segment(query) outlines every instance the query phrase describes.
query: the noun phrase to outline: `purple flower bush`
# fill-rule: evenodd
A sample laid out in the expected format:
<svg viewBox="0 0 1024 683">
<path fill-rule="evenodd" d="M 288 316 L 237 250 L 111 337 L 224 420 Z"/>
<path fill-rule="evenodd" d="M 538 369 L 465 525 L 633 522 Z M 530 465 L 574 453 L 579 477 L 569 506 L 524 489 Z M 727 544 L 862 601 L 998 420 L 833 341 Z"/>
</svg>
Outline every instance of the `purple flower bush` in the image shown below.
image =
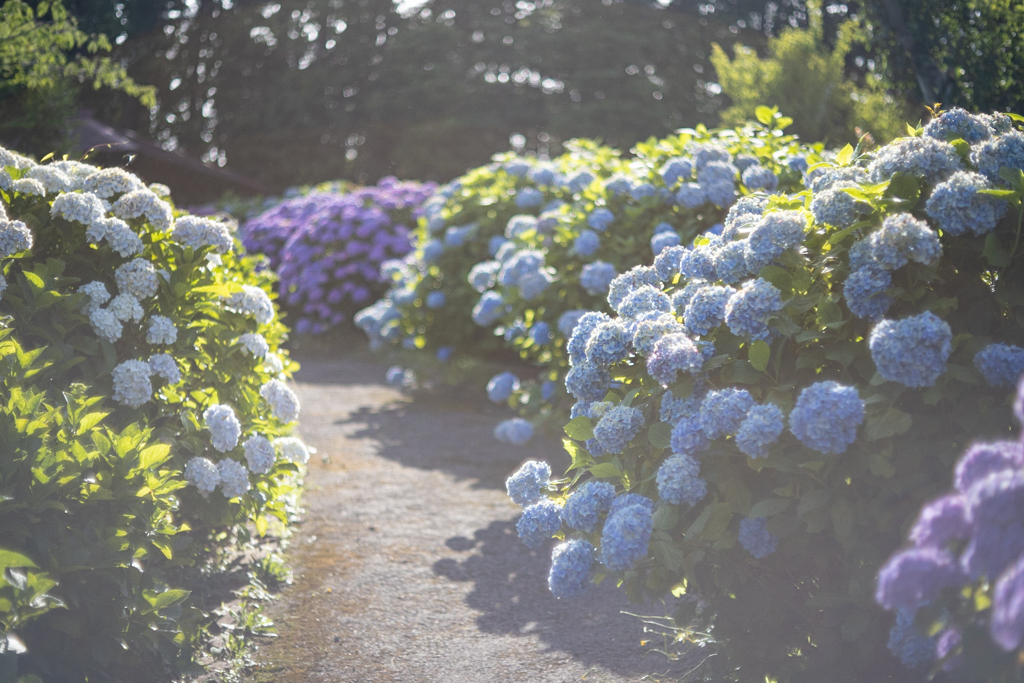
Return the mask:
<svg viewBox="0 0 1024 683">
<path fill-rule="evenodd" d="M 375 186 L 356 189 L 344 194 L 316 193 L 289 199 L 248 221 L 241 228 L 242 243 L 250 253 L 263 253 L 280 278 L 279 290 L 282 304 L 297 314 L 296 332 L 318 334 L 350 318 L 353 313 L 383 291 L 386 281 L 381 274 L 381 263 L 405 256 L 411 249 L 408 224 L 418 216 L 419 207 L 434 191 L 436 185 L 399 181 L 388 176 Z"/>
</svg>

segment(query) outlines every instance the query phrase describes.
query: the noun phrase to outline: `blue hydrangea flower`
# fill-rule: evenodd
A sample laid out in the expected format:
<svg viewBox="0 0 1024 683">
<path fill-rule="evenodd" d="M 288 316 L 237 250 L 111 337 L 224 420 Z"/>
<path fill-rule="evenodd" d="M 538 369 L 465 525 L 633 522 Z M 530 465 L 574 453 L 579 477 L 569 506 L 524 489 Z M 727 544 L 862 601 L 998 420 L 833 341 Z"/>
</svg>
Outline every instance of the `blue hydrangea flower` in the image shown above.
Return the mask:
<svg viewBox="0 0 1024 683">
<path fill-rule="evenodd" d="M 426 298 L 425 302 L 427 309 L 438 309 L 443 307 L 446 302 L 446 296 L 443 292 L 434 290 L 436 291 L 429 292 Z"/>
<path fill-rule="evenodd" d="M 673 428 L 670 439 L 670 446 L 673 453 L 694 455 L 710 447 L 710 441 L 703 430 L 699 412 L 683 417 Z"/>
<path fill-rule="evenodd" d="M 595 176 L 586 170 L 580 171 L 569 177 L 566 181 L 566 187 L 575 194 L 584 191 L 594 181 Z"/>
<path fill-rule="evenodd" d="M 688 152 L 692 155 L 695 168 L 699 171 L 704 168 L 707 164 L 714 162 L 728 162 L 732 159 L 731 155 L 726 148 L 721 145 L 710 142 L 704 143 L 693 143 L 688 146 Z"/>
<path fill-rule="evenodd" d="M 567 391 L 580 401 L 596 401 L 602 399 L 610 387 L 611 381 L 610 374 L 606 371 L 588 364 L 578 364 L 570 369 L 565 378 L 565 384 Z"/>
<path fill-rule="evenodd" d="M 528 162 L 519 160 L 512 160 L 504 164 L 504 171 L 511 176 L 519 178 L 524 177 L 529 171 L 531 167 Z"/>
<path fill-rule="evenodd" d="M 472 319 L 478 325 L 485 327 L 490 325 L 497 321 L 505 311 L 505 305 L 501 295 L 493 291 L 488 291 L 483 294 L 472 310 Z"/>
<path fill-rule="evenodd" d="M 735 200 L 736 193 L 735 186 L 735 179 L 739 170 L 729 162 L 710 162 L 698 171 L 698 181 L 708 201 L 720 207 L 729 207 Z"/>
<path fill-rule="evenodd" d="M 648 312 L 661 312 L 668 313 L 671 309 L 671 299 L 657 288 L 650 285 L 641 285 L 627 295 L 615 309 L 621 317 L 635 319 Z"/>
<path fill-rule="evenodd" d="M 962 568 L 974 578 L 986 576 L 991 580 L 998 576 L 1024 552 L 1024 525 L 1021 521 L 1024 517 L 1024 472 L 1007 470 L 989 476 L 977 482 L 966 493 L 968 519 L 971 525 L 971 537 L 960 558 Z"/>
<path fill-rule="evenodd" d="M 634 493 L 625 493 L 616 497 L 612 503 L 608 514 L 610 516 L 630 506 L 641 506 L 653 513 L 654 507 L 654 501 L 644 496 Z"/>
<path fill-rule="evenodd" d="M 883 320 L 874 327 L 869 338 L 870 352 L 880 375 L 887 380 L 898 382 L 909 387 L 932 386 L 945 369 L 951 350 L 952 331 L 948 324 L 927 310 L 922 314 L 897 321 Z"/>
<path fill-rule="evenodd" d="M 1014 169 L 1024 169 L 1024 135 L 1016 129 L 1003 135 L 989 139 L 972 148 L 970 156 L 971 161 L 977 168 L 979 172 L 985 176 L 993 183 L 999 186 L 1006 187 L 1006 181 L 999 176 L 999 170 L 1003 167 Z"/>
<path fill-rule="evenodd" d="M 629 193 L 630 197 L 635 201 L 639 201 L 652 196 L 656 193 L 656 189 L 651 183 L 640 183 L 630 188 Z"/>
<path fill-rule="evenodd" d="M 971 446 L 956 464 L 954 475 L 954 484 L 956 489 L 962 493 L 966 493 L 973 485 L 990 475 L 1011 470 L 1024 470 L 1024 444 L 1018 442 L 1000 441 L 993 443 L 982 443 Z"/>
<path fill-rule="evenodd" d="M 924 222 L 907 213 L 902 213 L 889 216 L 884 220 L 881 228 L 869 236 L 872 260 L 885 270 L 895 270 L 912 261 L 926 265 L 934 264 L 941 256 L 942 250 L 938 235 Z"/>
<path fill-rule="evenodd" d="M 967 518 L 966 499 L 960 495 L 947 495 L 931 502 L 922 507 L 918 517 L 907 536 L 916 547 L 944 548 L 952 540 L 966 539 L 970 533 L 970 525 Z"/>
<path fill-rule="evenodd" d="M 496 278 L 501 265 L 498 261 L 491 260 L 482 262 L 475 265 L 471 269 L 467 279 L 470 284 L 477 292 L 482 293 L 493 287 L 496 282 Z"/>
<path fill-rule="evenodd" d="M 534 344 L 540 346 L 547 344 L 552 340 L 552 336 L 550 326 L 548 323 L 542 321 L 538 321 L 529 329 L 529 337 Z"/>
<path fill-rule="evenodd" d="M 1013 386 L 1024 370 L 1024 349 L 1018 346 L 1001 343 L 988 345 L 974 357 L 974 365 L 991 386 Z"/>
<path fill-rule="evenodd" d="M 604 186 L 607 192 L 612 195 L 624 195 L 629 193 L 633 186 L 631 179 L 621 174 L 617 174 L 605 181 Z"/>
<path fill-rule="evenodd" d="M 551 380 L 545 380 L 541 386 L 541 396 L 543 401 L 548 402 L 553 399 L 557 390 L 557 384 Z"/>
<path fill-rule="evenodd" d="M 520 386 L 520 382 L 518 377 L 512 373 L 506 371 L 493 376 L 489 381 L 486 388 L 489 400 L 495 403 L 503 403 L 511 396 L 513 392 L 518 390 Z"/>
<path fill-rule="evenodd" d="M 511 418 L 500 423 L 495 427 L 494 434 L 495 439 L 500 442 L 520 446 L 524 445 L 534 436 L 534 427 L 530 422 L 522 418 Z"/>
<path fill-rule="evenodd" d="M 660 405 L 659 416 L 661 421 L 675 426 L 680 420 L 693 415 L 699 415 L 699 408 L 704 396 L 704 381 L 699 377 L 695 377 L 694 388 L 691 394 L 685 398 L 679 398 L 671 391 L 667 391 L 663 394 Z"/>
<path fill-rule="evenodd" d="M 739 199 L 729 210 L 725 219 L 724 226 L 725 233 L 732 235 L 741 227 L 757 220 L 762 217 L 767 206 L 767 197 L 761 196 L 748 196 Z"/>
<path fill-rule="evenodd" d="M 608 482 L 598 481 L 588 481 L 577 488 L 567 499 L 562 512 L 562 520 L 568 527 L 589 533 L 593 532 L 597 525 L 599 515 L 609 510 L 616 495 L 614 486 Z"/>
<path fill-rule="evenodd" d="M 695 374 L 699 372 L 705 360 L 700 350 L 686 334 L 680 333 L 667 334 L 656 342 L 652 351 L 647 360 L 647 372 L 658 382 L 666 386 L 676 381 L 679 372 Z"/>
<path fill-rule="evenodd" d="M 805 155 L 798 154 L 791 157 L 786 161 L 787 167 L 795 173 L 802 173 L 806 172 L 809 166 Z"/>
<path fill-rule="evenodd" d="M 923 134 L 941 141 L 948 141 L 959 138 L 972 145 L 990 137 L 990 130 L 983 118 L 973 116 L 961 108 L 954 108 L 943 112 L 924 127 Z"/>
<path fill-rule="evenodd" d="M 527 231 L 536 230 L 537 224 L 537 220 L 534 216 L 521 214 L 510 217 L 505 230 L 505 237 L 509 239 L 514 239 L 521 238 Z M 531 191 L 534 188 L 524 188 Z"/>
<path fill-rule="evenodd" d="M 763 516 L 755 518 L 744 518 L 739 524 L 739 541 L 742 547 L 746 550 L 756 559 L 761 559 L 776 551 L 778 539 L 769 533 L 766 527 L 766 520 Z"/>
<path fill-rule="evenodd" d="M 681 289 L 673 293 L 671 298 L 674 312 L 679 316 L 684 315 L 686 308 L 696 293 L 698 291 L 709 284 L 706 280 L 694 279 L 689 282 Z"/>
<path fill-rule="evenodd" d="M 697 290 L 683 313 L 684 323 L 688 332 L 697 335 L 706 335 L 712 329 L 719 326 L 725 319 L 727 301 L 734 291 L 731 287 L 715 286 L 704 286 Z"/>
<path fill-rule="evenodd" d="M 580 256 L 587 257 L 593 255 L 600 247 L 600 238 L 598 234 L 591 230 L 584 230 L 576 238 L 573 244 L 573 248 Z"/>
<path fill-rule="evenodd" d="M 934 640 L 923 636 L 916 628 L 914 623 L 917 607 L 912 608 L 902 608 L 897 611 L 896 622 L 890 632 L 887 644 L 888 649 L 908 668 L 915 669 L 924 667 L 934 661 L 936 648 Z"/>
<path fill-rule="evenodd" d="M 548 500 L 543 500 L 525 508 L 523 514 L 517 522 L 516 527 L 519 537 L 528 548 L 535 549 L 558 532 L 561 527 L 561 508 L 553 502 Z"/>
<path fill-rule="evenodd" d="M 595 558 L 595 548 L 588 542 L 581 539 L 572 539 L 556 546 L 552 553 L 552 562 L 548 578 L 548 584 L 551 594 L 556 598 L 573 598 L 581 596 L 585 593 L 593 562 Z"/>
<path fill-rule="evenodd" d="M 569 338 L 574 330 L 579 321 L 588 311 L 581 309 L 572 309 L 561 314 L 556 325 L 558 330 L 564 337 Z"/>
<path fill-rule="evenodd" d="M 720 390 L 708 392 L 702 401 L 699 413 L 701 426 L 706 437 L 713 440 L 720 437 L 735 434 L 749 411 L 754 405 L 754 401 L 750 393 L 744 389 L 727 388 Z"/>
<path fill-rule="evenodd" d="M 431 239 L 424 243 L 422 249 L 422 259 L 424 263 L 431 264 L 437 261 L 444 251 L 444 245 L 441 240 Z"/>
<path fill-rule="evenodd" d="M 650 313 L 643 316 L 636 324 L 633 331 L 633 344 L 637 352 L 645 356 L 651 356 L 654 352 L 655 345 L 666 335 L 684 333 L 684 328 L 673 316 L 667 313 L 657 314 Z"/>
<path fill-rule="evenodd" d="M 546 270 L 539 270 L 526 273 L 519 278 L 518 283 L 519 294 L 525 301 L 531 301 L 536 299 L 551 285 L 554 280 L 550 273 Z"/>
<path fill-rule="evenodd" d="M 626 406 L 615 406 L 607 411 L 594 427 L 594 437 L 606 452 L 612 454 L 621 453 L 638 432 L 644 423 L 643 414 L 639 409 Z"/>
<path fill-rule="evenodd" d="M 849 267 L 851 271 L 855 271 L 870 267 L 880 268 L 880 266 L 874 262 L 871 250 L 870 238 L 865 238 L 854 243 L 850 248 L 848 253 Z"/>
<path fill-rule="evenodd" d="M 682 157 L 676 157 L 671 159 L 662 166 L 659 173 L 667 187 L 672 188 L 681 180 L 689 179 L 692 175 L 692 164 L 689 159 Z"/>
<path fill-rule="evenodd" d="M 704 189 L 699 183 L 693 182 L 686 182 L 677 191 L 675 197 L 677 202 L 684 207 L 691 210 L 698 208 L 707 202 L 707 197 Z"/>
<path fill-rule="evenodd" d="M 502 264 L 498 274 L 498 283 L 506 287 L 515 287 L 519 285 L 520 279 L 529 274 L 538 272 L 544 265 L 545 257 L 542 252 L 530 249 L 519 250 Z"/>
<path fill-rule="evenodd" d="M 866 183 L 869 179 L 867 172 L 861 168 L 853 166 L 845 166 L 843 167 L 823 167 L 816 170 L 809 186 L 813 193 L 817 194 L 833 187 L 841 183 L 853 183 L 854 185 Z"/>
<path fill-rule="evenodd" d="M 778 186 L 778 177 L 772 170 L 759 164 L 755 163 L 750 165 L 743 171 L 741 178 L 744 185 L 751 191 L 764 190 L 768 192 L 773 192 Z"/>
<path fill-rule="evenodd" d="M 857 188 L 856 183 L 845 181 L 836 184 L 814 195 L 810 207 L 815 222 L 832 226 L 841 229 L 848 228 L 858 221 L 863 205 L 846 192 L 845 188 Z"/>
<path fill-rule="evenodd" d="M 586 359 L 588 364 L 603 369 L 628 357 L 631 349 L 632 335 L 620 320 L 610 320 L 599 324 L 590 335 L 586 345 Z"/>
<path fill-rule="evenodd" d="M 661 250 L 654 259 L 653 266 L 661 282 L 668 284 L 679 272 L 679 268 L 682 256 L 688 251 L 686 247 L 677 245 L 673 246 L 669 246 Z"/>
<path fill-rule="evenodd" d="M 518 319 L 513 324 L 506 326 L 503 336 L 504 340 L 510 342 L 517 341 L 526 337 L 527 333 L 525 325 L 522 319 Z"/>
<path fill-rule="evenodd" d="M 665 248 L 679 245 L 681 242 L 679 235 L 673 231 L 667 231 L 654 234 L 651 239 L 650 243 L 653 254 L 657 257 Z"/>
<path fill-rule="evenodd" d="M 653 528 L 652 521 L 652 511 L 643 505 L 629 505 L 610 513 L 604 524 L 601 537 L 601 554 L 600 561 L 611 571 L 622 571 L 631 569 L 638 560 L 646 556 L 650 537 Z"/>
<path fill-rule="evenodd" d="M 614 213 L 610 210 L 604 207 L 597 207 L 587 216 L 587 225 L 595 230 L 599 232 L 604 232 L 611 224 L 615 219 Z"/>
<path fill-rule="evenodd" d="M 530 170 L 527 175 L 530 180 L 539 185 L 551 185 L 556 177 L 556 172 L 550 167 L 546 165 L 541 165 Z"/>
<path fill-rule="evenodd" d="M 541 488 L 547 485 L 551 475 L 550 467 L 546 462 L 538 461 L 527 461 L 511 476 L 506 481 L 506 488 L 509 496 L 519 507 L 526 507 L 539 501 L 542 497 Z"/>
<path fill-rule="evenodd" d="M 515 203 L 518 208 L 531 208 L 540 206 L 544 201 L 543 193 L 538 189 L 531 187 L 524 187 L 517 192 L 515 199 Z"/>
<path fill-rule="evenodd" d="M 735 442 L 740 451 L 752 458 L 760 458 L 768 455 L 770 445 L 776 441 L 784 429 L 783 414 L 780 408 L 773 404 L 767 403 L 751 407 L 736 433 Z"/>
<path fill-rule="evenodd" d="M 877 603 L 887 610 L 902 609 L 916 610 L 923 602 L 930 601 L 938 597 L 944 588 L 955 585 L 962 580 L 962 575 L 953 556 L 947 551 L 934 548 L 912 548 L 896 553 L 879 571 L 875 597 Z"/>
<path fill-rule="evenodd" d="M 785 251 L 802 244 L 807 223 L 803 214 L 797 211 L 775 211 L 764 216 L 753 228 L 747 240 L 748 250 L 746 256 L 748 269 L 754 274 Z"/>
<path fill-rule="evenodd" d="M 600 260 L 586 264 L 582 269 L 580 275 L 580 283 L 587 292 L 592 295 L 600 295 L 606 293 L 611 282 L 618 274 L 615 268 L 612 264 Z"/>
<path fill-rule="evenodd" d="M 748 154 L 739 154 L 733 159 L 733 163 L 741 173 L 752 166 L 760 163 L 758 157 Z"/>
<path fill-rule="evenodd" d="M 990 625 L 990 635 L 1004 651 L 1011 652 L 1019 648 L 1024 637 L 1024 558 L 1019 558 L 997 581 L 993 598 L 993 607 Z"/>
<path fill-rule="evenodd" d="M 714 269 L 718 277 L 725 285 L 732 285 L 750 274 L 746 261 L 746 253 L 749 245 L 746 240 L 728 241 L 715 252 Z"/>
<path fill-rule="evenodd" d="M 594 330 L 599 324 L 612 320 L 607 314 L 594 311 L 589 311 L 582 314 L 576 321 L 567 344 L 567 349 L 571 365 L 577 365 L 585 360 L 587 343 Z"/>
<path fill-rule="evenodd" d="M 464 226 L 457 226 L 449 227 L 445 232 L 443 240 L 444 247 L 447 249 L 457 248 L 463 246 L 466 240 L 478 227 L 475 223 Z"/>
<path fill-rule="evenodd" d="M 850 274 L 844 284 L 843 295 L 851 312 L 858 317 L 874 320 L 882 317 L 893 303 L 893 298 L 885 293 L 891 286 L 891 277 L 888 272 L 872 264 L 854 271 Z"/>
<path fill-rule="evenodd" d="M 660 286 L 660 282 L 657 271 L 653 267 L 637 266 L 613 279 L 609 287 L 607 300 L 613 310 L 617 310 L 622 300 L 635 290 L 644 285 L 649 285 L 656 288 Z"/>
<path fill-rule="evenodd" d="M 549 235 L 559 223 L 560 217 L 560 206 L 559 208 L 549 209 L 545 210 L 538 218 L 536 226 L 537 233 L 543 235 Z"/>
<path fill-rule="evenodd" d="M 864 405 L 855 388 L 841 385 L 833 381 L 817 382 L 802 390 L 790 415 L 790 431 L 805 445 L 820 452 L 838 454 L 843 453 L 856 438 L 856 429 L 864 421 Z"/>
<path fill-rule="evenodd" d="M 736 336 L 753 339 L 762 339 L 768 335 L 767 321 L 771 314 L 782 309 L 781 292 L 772 284 L 761 278 L 747 280 L 742 288 L 730 296 L 725 307 L 725 321 L 732 333 Z"/>
<path fill-rule="evenodd" d="M 926 212 L 938 225 L 941 230 L 952 235 L 959 235 L 969 230 L 976 234 L 983 234 L 992 230 L 1008 210 L 1008 203 L 978 192 L 993 187 L 984 176 L 977 173 L 958 171 L 934 189 L 926 204 Z"/>
<path fill-rule="evenodd" d="M 454 348 L 450 346 L 442 346 L 437 349 L 436 354 L 436 359 L 441 362 L 446 362 L 450 359 L 454 352 Z"/>
<path fill-rule="evenodd" d="M 888 180 L 897 172 L 905 173 L 925 178 L 929 182 L 935 182 L 962 168 L 962 162 L 954 147 L 947 142 L 924 136 L 897 139 L 881 148 L 867 170 L 875 182 L 882 182 Z"/>
<path fill-rule="evenodd" d="M 490 238 L 488 242 L 488 252 L 493 258 L 499 251 L 509 240 L 507 240 L 501 235 L 495 235 Z"/>
<path fill-rule="evenodd" d="M 699 477 L 700 463 L 690 455 L 682 454 L 674 454 L 665 460 L 658 470 L 656 477 L 659 496 L 668 503 L 679 505 L 684 504 L 693 506 L 707 495 L 707 483 Z"/>
<path fill-rule="evenodd" d="M 718 279 L 715 269 L 717 250 L 713 242 L 686 251 L 681 254 L 679 265 L 679 272 L 689 278 L 713 281 Z"/>
</svg>

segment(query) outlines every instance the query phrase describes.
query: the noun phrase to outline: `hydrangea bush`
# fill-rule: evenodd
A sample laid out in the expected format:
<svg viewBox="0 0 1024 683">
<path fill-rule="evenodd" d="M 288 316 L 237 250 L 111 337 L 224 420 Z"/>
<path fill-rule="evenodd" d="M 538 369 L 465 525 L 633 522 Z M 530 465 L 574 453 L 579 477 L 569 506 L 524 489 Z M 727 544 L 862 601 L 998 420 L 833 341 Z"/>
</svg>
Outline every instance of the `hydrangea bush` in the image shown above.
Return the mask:
<svg viewBox="0 0 1024 683">
<path fill-rule="evenodd" d="M 804 159 L 802 190 L 742 198 L 726 214 L 723 230 L 617 276 L 608 288 L 608 307 L 582 314 L 568 340 L 566 389 L 576 400 L 565 428 L 572 465 L 565 478 L 547 481 L 517 473 L 508 484 L 533 524 L 525 541 L 536 546 L 542 530 L 561 540 L 553 555 L 550 586 L 556 597 L 578 596 L 593 582 L 615 579 L 635 601 L 672 594 L 683 598 L 676 619 L 683 640 L 710 640 L 722 646 L 714 676 L 740 681 L 915 680 L 921 650 L 909 638 L 914 615 L 901 615 L 886 651 L 892 618 L 874 604 L 875 573 L 896 547 L 919 506 L 946 486 L 958 453 L 979 435 L 1006 435 L 1012 397 L 1008 391 L 1022 369 L 1024 270 L 1020 239 L 1024 177 L 1024 136 L 1006 115 L 976 116 L 954 111 L 870 154 L 852 148 Z M 966 115 L 983 134 L 969 142 L 944 122 Z M 981 176 L 967 193 L 961 180 L 966 173 Z M 979 564 L 975 575 L 995 576 L 995 566 Z M 953 572 L 952 561 L 944 560 L 937 582 Z M 551 521 L 551 504 L 562 509 L 560 525 Z"/>
<path fill-rule="evenodd" d="M 270 517 L 287 522 L 286 502 L 294 492 L 305 449 L 291 436 L 299 404 L 282 380 L 296 367 L 278 347 L 286 335 L 271 298 L 272 277 L 238 247 L 225 223 L 175 213 L 164 186 L 147 186 L 122 168 L 104 169 L 68 160 L 38 164 L 0 148 L 0 350 L 4 399 L 0 403 L 0 426 L 5 454 L 0 494 L 0 563 L 21 569 L 5 575 L 0 612 L 1 627 L 24 643 L 17 670 L 51 679 L 80 680 L 83 673 L 101 669 L 138 678 L 137 671 L 187 665 L 204 615 L 190 595 L 189 567 L 255 529 L 265 534 Z"/>
<path fill-rule="evenodd" d="M 295 327 L 297 332 L 319 334 L 350 318 L 354 312 L 383 293 L 385 288 L 380 269 L 382 262 L 405 256 L 410 251 L 409 224 L 414 221 L 417 208 L 435 190 L 435 185 L 403 182 L 387 177 L 374 186 L 355 189 L 346 193 L 316 192 L 286 200 L 243 224 L 241 231 L 243 244 L 250 253 L 263 253 L 279 276 L 279 290 L 283 306 L 296 313 Z"/>
</svg>

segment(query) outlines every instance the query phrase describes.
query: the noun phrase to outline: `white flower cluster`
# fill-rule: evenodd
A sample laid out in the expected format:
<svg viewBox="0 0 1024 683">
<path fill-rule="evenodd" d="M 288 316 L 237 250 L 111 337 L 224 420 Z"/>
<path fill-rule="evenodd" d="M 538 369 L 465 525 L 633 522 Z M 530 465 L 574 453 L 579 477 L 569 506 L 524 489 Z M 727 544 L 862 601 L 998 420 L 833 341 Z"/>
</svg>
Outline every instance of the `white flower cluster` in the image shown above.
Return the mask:
<svg viewBox="0 0 1024 683">
<path fill-rule="evenodd" d="M 155 345 L 165 345 L 172 344 L 176 341 L 178 331 L 172 320 L 164 316 L 158 315 L 153 315 L 150 320 L 146 335 L 146 340 L 148 344 Z"/>
<path fill-rule="evenodd" d="M 197 249 L 207 246 L 214 246 L 217 252 L 224 253 L 230 250 L 233 244 L 232 236 L 228 224 L 200 216 L 186 216 L 181 218 L 176 222 L 171 237 L 182 245 Z"/>
<path fill-rule="evenodd" d="M 52 165 L 37 165 L 28 170 L 25 177 L 34 179 L 41 183 L 44 188 L 46 194 L 55 194 L 72 190 L 72 182 L 66 174 Z"/>
<path fill-rule="evenodd" d="M 148 187 L 148 189 L 159 197 L 164 198 L 168 198 L 171 194 L 171 190 L 167 185 L 160 183 L 151 183 Z"/>
<path fill-rule="evenodd" d="M 34 242 L 32 233 L 22 221 L 11 221 L 0 217 L 0 257 L 8 257 L 32 248 Z"/>
<path fill-rule="evenodd" d="M 153 392 L 150 376 L 151 372 L 150 365 L 144 361 L 138 360 L 129 360 L 121 363 L 112 370 L 113 387 L 114 391 L 113 396 L 114 400 L 132 408 L 138 408 L 150 400 Z"/>
<path fill-rule="evenodd" d="M 129 294 L 141 301 L 156 294 L 158 287 L 158 281 L 156 271 L 153 265 L 139 257 L 118 267 L 115 272 L 115 280 L 120 291 Z"/>
<path fill-rule="evenodd" d="M 273 466 L 275 458 L 275 451 L 274 447 L 266 437 L 257 434 L 250 437 L 243 444 L 245 455 L 248 465 L 249 471 L 255 474 L 264 474 L 270 471 Z"/>
<path fill-rule="evenodd" d="M 74 221 L 86 225 L 91 225 L 93 221 L 104 218 L 107 210 L 104 202 L 94 195 L 87 193 L 61 193 L 53 200 L 50 212 L 53 217 L 60 216 L 69 221 Z"/>
<path fill-rule="evenodd" d="M 283 362 L 278 354 L 268 353 L 264 357 L 264 370 L 271 374 L 277 375 L 283 372 L 284 368 Z"/>
<path fill-rule="evenodd" d="M 45 197 L 46 193 L 46 189 L 42 183 L 38 180 L 30 178 L 22 178 L 13 182 L 11 188 L 13 191 L 21 194 L 32 195 L 41 197 Z"/>
<path fill-rule="evenodd" d="M 222 494 L 229 499 L 239 497 L 245 494 L 250 488 L 248 473 L 245 468 L 238 462 L 229 458 L 225 458 L 217 464 Z"/>
<path fill-rule="evenodd" d="M 281 453 L 282 458 L 293 463 L 304 464 L 308 462 L 310 453 L 306 445 L 299 439 L 295 437 L 283 437 L 275 440 L 274 445 Z"/>
<path fill-rule="evenodd" d="M 253 316 L 259 324 L 268 324 L 273 320 L 275 315 L 273 305 L 267 294 L 261 288 L 251 285 L 242 285 L 244 291 L 235 293 L 228 297 L 224 304 L 227 309 L 245 315 Z"/>
<path fill-rule="evenodd" d="M 177 384 L 181 379 L 181 373 L 177 363 L 172 356 L 166 353 L 152 354 L 148 362 L 150 369 L 153 374 L 161 377 L 166 380 L 169 384 Z"/>
<path fill-rule="evenodd" d="M 4 167 L 11 166 L 18 169 L 32 168 L 37 163 L 27 157 L 14 152 L 10 151 L 0 146 L 0 167 Z"/>
<path fill-rule="evenodd" d="M 114 297 L 107 309 L 120 321 L 125 322 L 131 320 L 135 322 L 141 322 L 145 314 L 138 300 L 130 294 L 122 293 Z"/>
<path fill-rule="evenodd" d="M 135 219 L 144 215 L 155 228 L 161 231 L 166 231 L 170 229 L 173 221 L 173 214 L 170 204 L 162 200 L 152 191 L 148 189 L 138 189 L 125 194 L 113 203 L 111 209 L 115 216 L 127 220 Z"/>
<path fill-rule="evenodd" d="M 201 494 L 205 497 L 212 493 L 221 482 L 218 466 L 208 459 L 203 457 L 193 457 L 186 463 L 184 474 L 186 481 L 197 488 Z"/>
<path fill-rule="evenodd" d="M 111 296 L 104 283 L 98 281 L 94 281 L 79 287 L 77 291 L 84 294 L 89 298 L 86 304 L 86 312 L 90 312 L 95 309 L 100 307 L 110 300 Z"/>
<path fill-rule="evenodd" d="M 128 224 L 118 218 L 99 217 L 91 222 L 86 232 L 86 237 L 90 244 L 98 246 L 101 241 L 105 239 L 112 249 L 122 256 L 126 257 L 142 253 L 143 245 L 141 238 L 132 231 Z"/>
<path fill-rule="evenodd" d="M 286 423 L 294 421 L 298 419 L 300 407 L 298 399 L 294 392 L 283 382 L 277 379 L 272 379 L 263 385 L 260 390 L 260 395 L 270 404 L 273 416 Z"/>
<path fill-rule="evenodd" d="M 68 179 L 68 191 L 72 191 L 84 188 L 85 180 L 96 171 L 96 167 L 86 163 L 70 160 L 61 160 L 50 164 L 46 167 L 59 171 Z"/>
<path fill-rule="evenodd" d="M 111 343 L 118 341 L 123 333 L 123 326 L 113 311 L 107 309 L 95 308 L 89 311 L 89 318 L 90 324 L 94 332 L 100 337 Z"/>
<path fill-rule="evenodd" d="M 220 452 L 226 452 L 236 447 L 241 433 L 241 426 L 231 407 L 223 404 L 213 404 L 204 411 L 203 416 L 206 427 L 211 433 L 211 439 L 213 447 Z"/>
<path fill-rule="evenodd" d="M 101 198 L 108 198 L 116 194 L 121 194 L 144 188 L 143 183 L 134 175 L 121 168 L 114 167 L 97 170 L 86 178 L 82 184 L 82 189 L 92 193 Z"/>
<path fill-rule="evenodd" d="M 269 352 L 269 346 L 264 337 L 258 333 L 246 333 L 239 337 L 235 342 L 242 345 L 245 350 L 255 358 L 265 358 Z"/>
</svg>

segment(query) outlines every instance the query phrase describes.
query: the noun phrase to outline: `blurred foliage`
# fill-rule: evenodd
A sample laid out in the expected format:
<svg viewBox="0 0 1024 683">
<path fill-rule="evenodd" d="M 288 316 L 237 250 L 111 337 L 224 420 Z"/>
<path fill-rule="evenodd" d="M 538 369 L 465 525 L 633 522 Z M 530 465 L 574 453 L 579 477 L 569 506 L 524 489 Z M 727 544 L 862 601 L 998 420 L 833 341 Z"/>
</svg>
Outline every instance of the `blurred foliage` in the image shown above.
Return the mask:
<svg viewBox="0 0 1024 683">
<path fill-rule="evenodd" d="M 805 139 L 824 141 L 828 147 L 856 141 L 862 132 L 870 132 L 878 142 L 886 142 L 903 133 L 907 107 L 888 94 L 876 76 L 869 76 L 861 86 L 846 76 L 846 62 L 854 42 L 863 37 L 856 23 L 848 20 L 837 31 L 835 44 L 831 49 L 823 43 L 820 10 L 812 8 L 810 25 L 806 28 L 788 28 L 768 41 L 768 55 L 762 59 L 753 49 L 737 44 L 733 60 L 718 44 L 713 44 L 711 60 L 716 70 L 723 91 L 732 101 L 732 105 L 721 113 L 725 124 L 737 124 L 750 118 L 759 105 L 784 106 L 793 113 L 793 132 Z"/>
</svg>

